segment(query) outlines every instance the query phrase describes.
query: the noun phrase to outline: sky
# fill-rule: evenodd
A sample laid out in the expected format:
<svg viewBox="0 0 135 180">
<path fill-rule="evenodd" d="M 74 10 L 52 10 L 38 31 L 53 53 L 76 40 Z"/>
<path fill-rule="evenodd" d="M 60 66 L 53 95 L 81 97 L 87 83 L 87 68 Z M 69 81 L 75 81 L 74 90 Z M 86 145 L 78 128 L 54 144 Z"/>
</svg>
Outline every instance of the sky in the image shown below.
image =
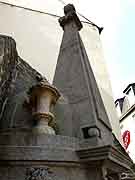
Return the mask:
<svg viewBox="0 0 135 180">
<path fill-rule="evenodd" d="M 114 18 L 109 28 L 107 21 L 104 27 L 105 27 L 104 33 L 102 37 L 102 41 L 104 50 L 104 53 L 108 67 L 109 72 L 112 85 L 112 88 L 114 93 L 114 97 L 117 98 L 123 96 L 122 92 L 126 87 L 129 83 L 135 82 L 135 78 L 134 77 L 135 73 L 134 71 L 135 61 L 134 63 L 135 53 L 134 55 L 135 48 L 134 44 L 135 40 L 134 31 L 135 33 L 135 21 L 134 23 L 135 15 L 135 1 L 133 0 L 121 0 L 116 13 L 116 17 L 111 16 Z M 111 30 L 112 25 L 115 28 Z"/>
<path fill-rule="evenodd" d="M 105 60 L 107 65 L 108 71 L 110 77 L 113 93 L 115 99 L 119 98 L 123 96 L 122 92 L 126 87 L 130 83 L 135 82 L 134 74 L 135 74 L 134 68 L 135 64 L 134 57 L 135 59 L 135 45 L 134 47 L 135 37 L 134 33 L 135 31 L 135 0 L 62 0 L 66 3 L 73 3 L 78 11 L 90 20 L 97 24 L 99 26 L 103 26 L 104 29 L 101 35 L 101 40 L 103 48 Z M 42 10 L 46 12 L 50 12 L 57 15 L 61 15 L 63 12 L 63 4 L 60 2 L 61 0 L 21 0 L 4 0 L 4 1 L 32 8 Z"/>
<path fill-rule="evenodd" d="M 101 35 L 101 39 L 104 53 L 105 61 L 106 61 L 111 83 L 114 96 L 115 99 L 119 98 L 123 96 L 123 91 L 129 83 L 131 83 L 135 82 L 135 73 L 134 69 L 135 65 L 135 44 L 134 46 L 135 38 L 135 34 L 134 36 L 135 28 L 135 0 L 80 0 L 76 1 L 74 0 L 74 3 L 78 9 L 78 11 L 82 13 L 86 17 L 98 25 L 104 27 L 104 29 Z"/>
</svg>

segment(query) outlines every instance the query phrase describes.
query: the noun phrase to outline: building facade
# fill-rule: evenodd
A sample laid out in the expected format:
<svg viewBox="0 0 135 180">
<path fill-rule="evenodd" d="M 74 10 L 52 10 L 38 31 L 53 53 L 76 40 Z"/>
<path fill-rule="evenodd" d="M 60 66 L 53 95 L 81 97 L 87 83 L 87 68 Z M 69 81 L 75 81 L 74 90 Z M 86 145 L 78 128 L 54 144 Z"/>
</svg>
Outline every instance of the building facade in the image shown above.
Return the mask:
<svg viewBox="0 0 135 180">
<path fill-rule="evenodd" d="M 132 83 L 127 86 L 123 92 L 124 96 L 123 97 L 118 99 L 115 101 L 115 105 L 119 119 L 120 123 L 121 132 L 123 140 L 124 145 L 127 152 L 133 160 L 135 163 L 135 137 L 134 139 L 135 135 L 135 83 Z"/>
</svg>

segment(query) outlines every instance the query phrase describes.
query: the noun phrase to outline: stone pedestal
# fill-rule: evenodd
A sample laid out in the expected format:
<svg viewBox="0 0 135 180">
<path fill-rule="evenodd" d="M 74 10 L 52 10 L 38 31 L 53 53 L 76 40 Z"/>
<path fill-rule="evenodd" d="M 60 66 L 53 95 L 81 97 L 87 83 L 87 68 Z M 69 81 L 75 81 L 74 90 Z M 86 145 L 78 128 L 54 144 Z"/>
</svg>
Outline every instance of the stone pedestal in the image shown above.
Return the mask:
<svg viewBox="0 0 135 180">
<path fill-rule="evenodd" d="M 127 157 L 116 149 L 110 146 L 105 146 L 92 148 L 80 148 L 82 142 L 83 144 L 85 140 L 80 142 L 78 138 L 59 136 L 61 135 L 51 135 L 43 133 L 41 134 L 33 133 L 32 129 L 24 128 L 19 129 L 15 129 L 1 130 L 0 135 L 0 180 L 33 180 L 32 178 L 36 178 L 34 180 L 40 180 L 41 176 L 45 180 L 68 180 L 66 179 L 75 180 L 75 179 L 82 180 L 110 180 L 109 177 L 112 177 L 113 180 L 118 180 L 118 174 L 120 174 L 129 168 L 132 163 L 129 157 Z"/>
</svg>

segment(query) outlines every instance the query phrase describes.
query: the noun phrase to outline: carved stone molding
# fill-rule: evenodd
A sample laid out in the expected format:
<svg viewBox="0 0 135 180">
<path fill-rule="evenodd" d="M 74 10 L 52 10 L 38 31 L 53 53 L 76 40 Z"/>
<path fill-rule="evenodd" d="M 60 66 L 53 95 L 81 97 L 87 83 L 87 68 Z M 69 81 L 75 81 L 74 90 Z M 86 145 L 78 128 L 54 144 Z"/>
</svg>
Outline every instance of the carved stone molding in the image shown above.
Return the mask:
<svg viewBox="0 0 135 180">
<path fill-rule="evenodd" d="M 25 180 L 54 180 L 55 179 L 54 176 L 53 172 L 51 171 L 50 170 L 48 167 L 42 167 L 44 168 L 38 167 L 39 168 L 32 167 L 31 168 L 27 168 L 26 172 L 26 176 Z"/>
</svg>

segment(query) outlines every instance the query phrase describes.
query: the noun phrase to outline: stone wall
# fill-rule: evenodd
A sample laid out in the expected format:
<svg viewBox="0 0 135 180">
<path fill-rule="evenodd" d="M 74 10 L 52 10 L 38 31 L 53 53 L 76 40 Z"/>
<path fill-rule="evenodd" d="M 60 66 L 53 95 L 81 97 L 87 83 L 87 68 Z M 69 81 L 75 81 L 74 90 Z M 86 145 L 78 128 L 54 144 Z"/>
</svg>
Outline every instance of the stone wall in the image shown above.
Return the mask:
<svg viewBox="0 0 135 180">
<path fill-rule="evenodd" d="M 0 91 L 0 98 L 1 96 L 0 103 L 0 128 L 7 128 L 18 127 L 29 126 L 33 124 L 31 113 L 28 112 L 27 108 L 25 108 L 24 103 L 27 98 L 27 92 L 31 86 L 35 84 L 41 76 L 41 75 L 24 61 L 18 56 L 16 49 L 16 44 L 14 40 L 10 37 L 0 35 L 0 40 Z"/>
</svg>

